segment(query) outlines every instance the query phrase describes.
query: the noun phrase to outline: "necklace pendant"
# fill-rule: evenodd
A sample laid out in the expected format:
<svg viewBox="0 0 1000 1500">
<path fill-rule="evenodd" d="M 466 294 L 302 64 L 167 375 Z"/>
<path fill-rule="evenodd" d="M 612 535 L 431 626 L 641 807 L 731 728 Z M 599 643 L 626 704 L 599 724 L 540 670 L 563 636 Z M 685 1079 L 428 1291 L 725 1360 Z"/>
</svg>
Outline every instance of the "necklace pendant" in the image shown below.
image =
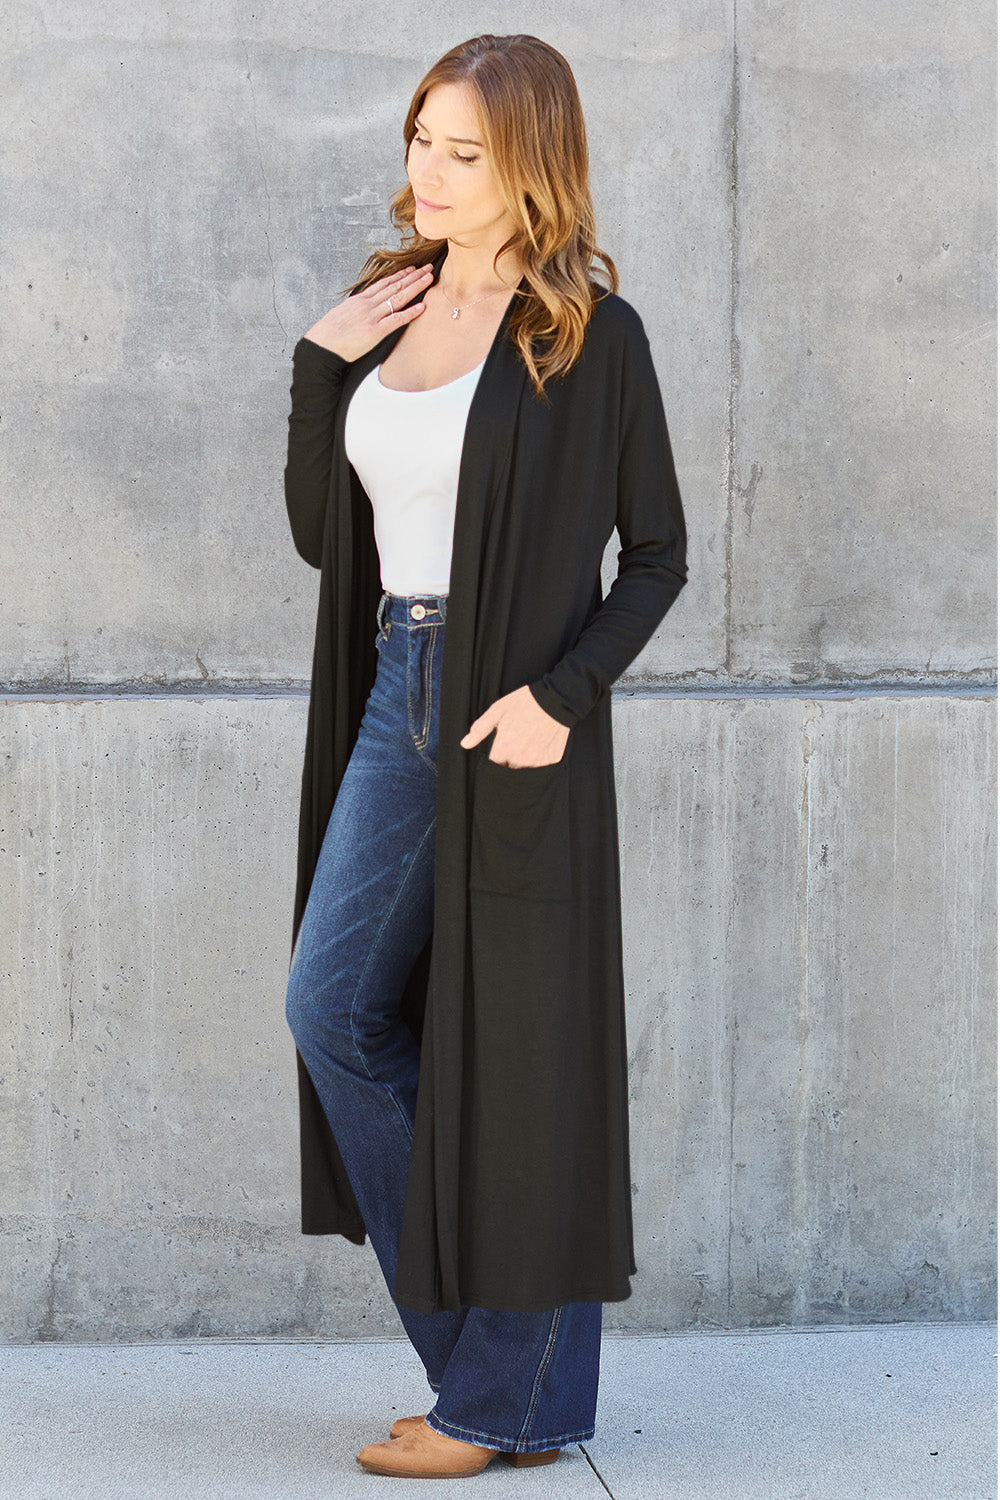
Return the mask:
<svg viewBox="0 0 1000 1500">
<path fill-rule="evenodd" d="M 461 309 L 457 308 L 452 312 L 451 316 L 453 320 L 459 317 L 460 310 Z"/>
</svg>

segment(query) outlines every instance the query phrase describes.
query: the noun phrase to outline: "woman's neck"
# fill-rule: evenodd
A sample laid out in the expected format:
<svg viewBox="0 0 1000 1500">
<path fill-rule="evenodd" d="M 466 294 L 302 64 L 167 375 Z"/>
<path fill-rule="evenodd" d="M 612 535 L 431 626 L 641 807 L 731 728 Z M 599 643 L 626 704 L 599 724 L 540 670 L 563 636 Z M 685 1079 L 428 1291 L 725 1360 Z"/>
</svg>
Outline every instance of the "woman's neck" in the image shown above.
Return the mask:
<svg viewBox="0 0 1000 1500">
<path fill-rule="evenodd" d="M 456 247 L 450 243 L 439 273 L 438 283 L 442 291 L 455 306 L 493 293 L 515 290 L 523 274 L 518 261 L 508 250 L 493 268 L 493 248 L 485 250 Z"/>
</svg>

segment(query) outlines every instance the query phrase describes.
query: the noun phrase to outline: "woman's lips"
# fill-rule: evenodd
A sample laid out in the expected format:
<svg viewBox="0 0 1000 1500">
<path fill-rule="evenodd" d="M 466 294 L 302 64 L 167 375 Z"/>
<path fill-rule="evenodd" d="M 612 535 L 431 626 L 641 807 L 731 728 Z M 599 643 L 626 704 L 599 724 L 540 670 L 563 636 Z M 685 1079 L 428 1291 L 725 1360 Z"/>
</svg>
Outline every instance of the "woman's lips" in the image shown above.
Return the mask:
<svg viewBox="0 0 1000 1500">
<path fill-rule="evenodd" d="M 444 211 L 446 206 L 433 204 L 415 194 L 415 198 L 418 206 L 431 211 Z"/>
</svg>

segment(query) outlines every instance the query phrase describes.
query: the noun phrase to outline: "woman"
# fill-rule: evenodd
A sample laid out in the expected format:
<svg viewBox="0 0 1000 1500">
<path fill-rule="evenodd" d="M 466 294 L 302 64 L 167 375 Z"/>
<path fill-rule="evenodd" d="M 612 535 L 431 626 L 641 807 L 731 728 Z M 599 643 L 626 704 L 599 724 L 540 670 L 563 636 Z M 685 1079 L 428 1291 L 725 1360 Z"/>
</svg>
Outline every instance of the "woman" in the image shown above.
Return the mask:
<svg viewBox="0 0 1000 1500">
<path fill-rule="evenodd" d="M 287 1008 L 299 1069 L 303 1232 L 369 1238 L 437 1402 L 358 1454 L 363 1468 L 399 1476 L 476 1474 L 499 1453 L 515 1463 L 542 1463 L 594 1433 L 603 1301 L 628 1298 L 635 1265 L 632 1243 L 621 925 L 610 687 L 652 634 L 686 580 L 684 521 L 657 378 L 639 315 L 616 294 L 617 270 L 595 244 L 584 125 L 573 75 L 562 55 L 533 36 L 482 36 L 452 49 L 421 80 L 404 122 L 408 184 L 393 199 L 394 223 L 413 232 L 401 249 L 374 252 L 349 296 L 312 325 L 294 350 L 285 492 L 295 547 L 321 574 L 300 814 L 298 883 Z M 621 544 L 618 577 L 602 599 L 601 558 L 616 524 Z M 610 291 L 590 279 L 595 256 L 606 264 Z"/>
</svg>

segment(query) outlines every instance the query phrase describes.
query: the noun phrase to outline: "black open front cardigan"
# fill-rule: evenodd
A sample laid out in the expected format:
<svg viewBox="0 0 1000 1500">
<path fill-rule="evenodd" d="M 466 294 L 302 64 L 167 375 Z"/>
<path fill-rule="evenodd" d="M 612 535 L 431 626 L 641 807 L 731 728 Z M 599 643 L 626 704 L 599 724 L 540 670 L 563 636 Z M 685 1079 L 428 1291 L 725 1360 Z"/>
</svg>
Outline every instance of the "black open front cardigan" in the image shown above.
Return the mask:
<svg viewBox="0 0 1000 1500">
<path fill-rule="evenodd" d="M 568 375 L 547 381 L 548 406 L 535 397 L 524 363 L 508 334 L 513 298 L 490 348 L 469 409 L 458 483 L 440 700 L 433 934 L 409 977 L 401 1009 L 421 1044 L 421 1071 L 394 1300 L 421 1312 L 472 1305 L 531 1312 L 578 1300 L 623 1301 L 636 1268 L 632 1235 L 627 1059 L 610 687 L 648 641 L 687 580 L 685 523 L 660 391 L 641 317 L 625 300 L 596 286 L 597 299 L 581 356 Z M 376 669 L 375 619 L 381 584 L 371 503 L 344 451 L 344 419 L 351 394 L 405 331 L 399 329 L 353 363 L 302 337 L 294 349 L 285 497 L 295 547 L 321 575 L 301 792 L 293 950 L 331 808 L 352 750 Z M 365 1228 L 340 1153 L 299 1054 L 302 1231 L 365 1242 Z M 522 685 L 571 733 L 559 763 L 516 769 L 489 761 L 490 736 L 468 751 L 458 741 L 494 699 Z M 615 525 L 620 539 L 617 578 L 602 597 L 601 559 Z"/>
</svg>

